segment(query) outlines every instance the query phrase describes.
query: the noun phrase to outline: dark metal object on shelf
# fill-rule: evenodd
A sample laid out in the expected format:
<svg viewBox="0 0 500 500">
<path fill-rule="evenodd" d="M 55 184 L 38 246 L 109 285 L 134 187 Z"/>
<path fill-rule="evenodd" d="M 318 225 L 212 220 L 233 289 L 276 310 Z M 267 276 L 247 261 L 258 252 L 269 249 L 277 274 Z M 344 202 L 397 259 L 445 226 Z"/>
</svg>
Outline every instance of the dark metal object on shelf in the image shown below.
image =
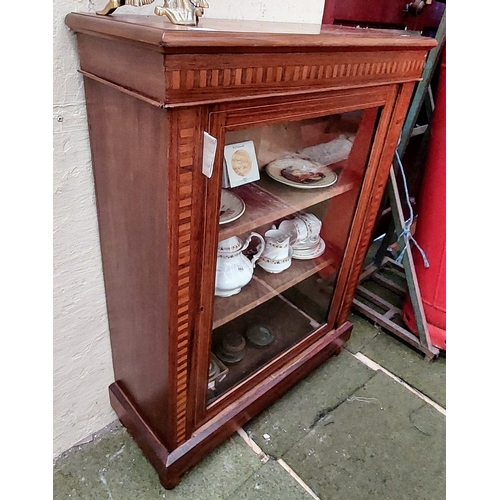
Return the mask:
<svg viewBox="0 0 500 500">
<path fill-rule="evenodd" d="M 226 367 L 212 352 L 210 358 L 209 371 L 208 386 L 208 390 L 215 390 L 217 384 L 226 378 L 229 371 L 228 367 Z"/>
<path fill-rule="evenodd" d="M 263 347 L 267 346 L 272 343 L 275 337 L 271 329 L 265 325 L 257 324 L 259 325 L 254 325 L 249 328 L 246 333 L 246 337 L 251 344 L 257 347 Z"/>
<path fill-rule="evenodd" d="M 222 342 L 217 351 L 218 357 L 224 362 L 228 364 L 235 364 L 243 359 L 245 350 L 246 342 L 243 336 L 238 333 L 234 332 L 225 336 Z"/>
</svg>

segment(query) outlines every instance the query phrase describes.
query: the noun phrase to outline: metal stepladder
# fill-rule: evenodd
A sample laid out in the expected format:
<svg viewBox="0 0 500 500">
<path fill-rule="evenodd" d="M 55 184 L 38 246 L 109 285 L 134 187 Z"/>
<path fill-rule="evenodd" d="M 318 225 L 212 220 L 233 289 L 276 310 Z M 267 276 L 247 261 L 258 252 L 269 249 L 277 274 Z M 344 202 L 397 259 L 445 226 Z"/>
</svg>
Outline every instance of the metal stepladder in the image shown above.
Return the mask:
<svg viewBox="0 0 500 500">
<path fill-rule="evenodd" d="M 428 138 L 434 104 L 430 84 L 441 55 L 445 40 L 446 10 L 440 22 L 435 38 L 438 44 L 429 54 L 423 72 L 422 79 L 417 86 L 404 123 L 399 143 L 391 169 L 385 196 L 390 203 L 391 221 L 372 262 L 365 267 L 359 279 L 356 295 L 364 300 L 355 297 L 352 308 L 403 340 L 424 354 L 425 360 L 429 362 L 439 356 L 440 351 L 431 343 L 411 250 L 411 234 L 405 217 L 396 175 L 400 170 L 401 161 L 412 136 L 424 133 L 424 142 Z M 417 328 L 418 337 L 395 321 L 396 316 L 401 315 L 401 309 L 367 288 L 365 284 L 369 279 L 381 286 L 400 296 L 409 294 Z M 388 269 L 403 277 L 407 285 L 407 289 L 386 277 L 383 271 Z M 398 260 L 388 255 L 390 246 L 399 242 L 402 249 Z M 417 127 L 417 120 L 423 105 L 426 112 L 429 124 L 421 127 Z"/>
</svg>

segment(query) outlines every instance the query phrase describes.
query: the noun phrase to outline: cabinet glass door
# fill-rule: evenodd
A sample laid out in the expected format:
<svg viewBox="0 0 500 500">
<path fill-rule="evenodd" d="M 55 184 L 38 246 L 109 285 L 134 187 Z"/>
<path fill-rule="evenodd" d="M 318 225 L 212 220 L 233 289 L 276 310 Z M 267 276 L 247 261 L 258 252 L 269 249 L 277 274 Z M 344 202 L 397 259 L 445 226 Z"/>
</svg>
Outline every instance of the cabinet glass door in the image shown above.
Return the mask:
<svg viewBox="0 0 500 500">
<path fill-rule="evenodd" d="M 379 115 L 379 108 L 374 108 L 244 129 L 228 130 L 225 135 L 224 172 L 220 211 L 211 354 L 207 400 L 209 404 L 325 325 L 333 327 L 334 315 L 331 308 L 338 273 L 345 251 Z"/>
</svg>

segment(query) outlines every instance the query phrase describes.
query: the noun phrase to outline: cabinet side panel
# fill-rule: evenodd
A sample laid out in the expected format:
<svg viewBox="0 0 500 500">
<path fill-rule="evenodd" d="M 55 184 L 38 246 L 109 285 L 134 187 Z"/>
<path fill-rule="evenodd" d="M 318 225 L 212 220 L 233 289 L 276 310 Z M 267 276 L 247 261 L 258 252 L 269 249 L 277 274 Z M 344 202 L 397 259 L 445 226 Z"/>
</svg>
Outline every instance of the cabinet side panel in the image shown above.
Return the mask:
<svg viewBox="0 0 500 500">
<path fill-rule="evenodd" d="M 167 209 L 168 175 L 167 111 L 159 109 L 90 79 L 85 79 L 85 86 L 95 182 L 101 247 L 115 377 L 140 411 L 143 418 L 161 437 L 169 435 L 167 415 L 168 372 L 167 307 Z"/>
</svg>

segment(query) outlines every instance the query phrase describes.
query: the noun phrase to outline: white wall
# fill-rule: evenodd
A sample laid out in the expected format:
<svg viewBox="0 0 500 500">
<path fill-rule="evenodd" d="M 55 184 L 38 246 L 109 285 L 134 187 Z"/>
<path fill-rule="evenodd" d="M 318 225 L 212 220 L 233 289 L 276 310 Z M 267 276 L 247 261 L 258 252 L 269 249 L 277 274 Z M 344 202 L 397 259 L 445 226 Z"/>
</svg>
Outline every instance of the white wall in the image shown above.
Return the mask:
<svg viewBox="0 0 500 500">
<path fill-rule="evenodd" d="M 54 294 L 53 387 L 54 457 L 112 422 L 116 417 L 110 406 L 107 389 L 113 378 L 94 193 L 82 77 L 77 73 L 78 65 L 76 38 L 64 23 L 64 16 L 70 12 L 94 12 L 103 8 L 107 0 L 59 0 L 53 4 L 54 122 L 53 159 L 53 290 Z M 210 7 L 206 11 L 205 17 L 290 22 L 321 23 L 324 0 L 257 0 L 243 2 L 239 0 L 209 0 Z M 125 6 L 118 11 L 123 13 L 152 14 L 155 5 L 162 5 L 163 1 L 157 0 L 154 4 L 138 8 Z"/>
<path fill-rule="evenodd" d="M 209 18 L 242 19 L 281 22 L 321 23 L 324 5 L 324 0 L 252 0 L 248 1 L 234 0 L 208 0 L 210 8 L 205 11 L 205 17 Z"/>
</svg>

